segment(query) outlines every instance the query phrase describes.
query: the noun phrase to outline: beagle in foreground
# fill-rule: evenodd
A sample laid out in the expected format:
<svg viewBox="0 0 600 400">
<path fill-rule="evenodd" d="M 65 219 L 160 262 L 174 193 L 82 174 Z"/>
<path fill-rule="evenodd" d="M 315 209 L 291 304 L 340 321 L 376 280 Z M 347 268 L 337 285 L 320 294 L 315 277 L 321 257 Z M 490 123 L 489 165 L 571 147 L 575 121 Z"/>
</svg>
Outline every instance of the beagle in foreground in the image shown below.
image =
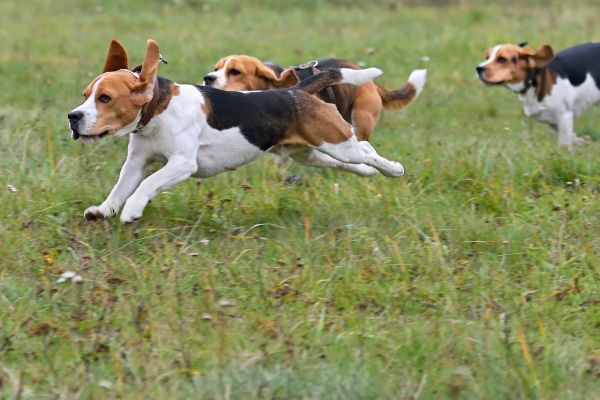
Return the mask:
<svg viewBox="0 0 600 400">
<path fill-rule="evenodd" d="M 259 90 L 276 89 L 292 87 L 312 75 L 319 70 L 326 71 L 331 69 L 346 68 L 360 70 L 359 66 L 346 60 L 336 59 L 319 60 L 293 68 L 284 69 L 278 65 L 271 63 L 265 63 L 258 59 L 247 55 L 230 55 L 219 60 L 215 65 L 215 71 L 204 76 L 204 85 L 226 90 Z M 399 109 L 408 105 L 421 93 L 426 81 L 426 70 L 415 70 L 410 75 L 408 81 L 402 88 L 395 90 L 388 90 L 381 85 L 370 81 L 359 86 L 345 85 L 340 85 L 326 89 L 318 93 L 318 97 L 327 102 L 335 104 L 338 110 L 345 120 L 353 124 L 359 140 L 368 140 L 377 123 L 382 107 L 393 109 Z"/>
<path fill-rule="evenodd" d="M 600 43 L 589 43 L 574 46 L 561 51 L 554 55 L 552 48 L 548 45 L 542 46 L 537 50 L 527 47 L 525 42 L 519 45 L 511 44 L 498 45 L 486 51 L 485 60 L 476 69 L 479 78 L 485 85 L 503 85 L 519 95 L 526 115 L 548 124 L 557 132 L 559 145 L 569 147 L 589 140 L 589 137 L 578 137 L 573 130 L 574 119 L 589 107 L 600 102 Z"/>
<path fill-rule="evenodd" d="M 403 176 L 404 170 L 402 164 L 382 158 L 368 142 L 358 142 L 350 124 L 344 121 L 335 108 L 311 95 L 329 85 L 338 83 L 361 84 L 381 74 L 380 69 L 372 68 L 363 70 L 335 69 L 318 74 L 291 89 L 261 92 L 228 92 L 205 86 L 181 85 L 156 75 L 160 57 L 158 43 L 148 40 L 143 64 L 139 73 L 128 69 L 127 54 L 118 41 L 112 40 L 102 74 L 95 78 L 84 91 L 85 102 L 67 114 L 73 139 L 98 140 L 104 137 L 130 135 L 127 158 L 121 170 L 118 181 L 105 201 L 100 205 L 87 208 L 84 213 L 85 219 L 92 220 L 111 217 L 124 205 L 120 218 L 125 224 L 141 217 L 146 204 L 160 192 L 192 176 L 204 178 L 244 165 L 270 151 L 286 154 L 304 164 L 325 167 L 337 167 L 362 175 L 372 175 L 378 172 L 390 177 Z M 164 167 L 144 179 L 145 168 L 153 161 L 165 163 Z"/>
</svg>

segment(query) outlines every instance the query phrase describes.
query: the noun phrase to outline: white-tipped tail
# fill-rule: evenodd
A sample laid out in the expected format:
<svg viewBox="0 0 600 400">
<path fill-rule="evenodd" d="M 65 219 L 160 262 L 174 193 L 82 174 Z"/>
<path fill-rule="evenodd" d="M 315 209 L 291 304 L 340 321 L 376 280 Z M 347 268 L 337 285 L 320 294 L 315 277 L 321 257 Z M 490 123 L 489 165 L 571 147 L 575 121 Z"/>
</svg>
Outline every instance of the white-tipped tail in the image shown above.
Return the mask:
<svg viewBox="0 0 600 400">
<path fill-rule="evenodd" d="M 409 82 L 415 87 L 416 91 L 416 95 L 415 97 L 419 95 L 422 91 L 426 83 L 427 71 L 426 69 L 417 69 L 419 70 L 414 70 L 410 75 L 408 79 L 408 83 Z"/>
<path fill-rule="evenodd" d="M 358 70 L 347 68 L 341 68 L 340 71 L 342 75 L 342 79 L 341 83 L 346 83 L 356 85 L 360 85 L 369 81 L 377 77 L 383 73 L 380 69 L 376 68 L 370 68 Z"/>
</svg>

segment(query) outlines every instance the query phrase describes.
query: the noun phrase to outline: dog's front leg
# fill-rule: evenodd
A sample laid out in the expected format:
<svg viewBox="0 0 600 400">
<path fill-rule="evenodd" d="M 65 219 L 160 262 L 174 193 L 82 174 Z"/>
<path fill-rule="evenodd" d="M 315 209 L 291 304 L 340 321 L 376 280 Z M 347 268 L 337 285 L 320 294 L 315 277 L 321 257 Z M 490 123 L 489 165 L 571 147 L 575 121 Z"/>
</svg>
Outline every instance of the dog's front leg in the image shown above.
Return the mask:
<svg viewBox="0 0 600 400">
<path fill-rule="evenodd" d="M 570 149 L 574 143 L 576 135 L 573 130 L 574 121 L 574 113 L 568 111 L 561 114 L 558 119 L 557 123 L 558 129 L 558 143 L 560 146 L 564 146 Z"/>
<path fill-rule="evenodd" d="M 161 191 L 165 190 L 174 185 L 185 180 L 197 171 L 197 164 L 194 156 L 189 157 L 178 155 L 170 158 L 165 166 L 142 181 L 138 188 L 127 200 L 120 217 L 121 222 L 126 223 L 132 222 L 140 218 L 147 203 Z"/>
<path fill-rule="evenodd" d="M 129 152 L 127 159 L 122 168 L 117 182 L 104 202 L 98 206 L 92 206 L 87 208 L 84 212 L 84 217 L 88 220 L 96 220 L 110 217 L 115 215 L 128 198 L 136 189 L 142 180 L 144 175 L 144 170 L 148 163 L 147 157 Z"/>
</svg>

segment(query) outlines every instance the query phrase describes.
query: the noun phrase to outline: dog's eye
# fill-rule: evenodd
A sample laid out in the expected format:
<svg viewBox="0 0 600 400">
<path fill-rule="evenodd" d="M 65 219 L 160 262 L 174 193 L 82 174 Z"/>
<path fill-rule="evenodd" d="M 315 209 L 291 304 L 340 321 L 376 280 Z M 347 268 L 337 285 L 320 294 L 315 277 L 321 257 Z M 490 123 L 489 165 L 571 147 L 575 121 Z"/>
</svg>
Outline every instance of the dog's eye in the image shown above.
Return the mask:
<svg viewBox="0 0 600 400">
<path fill-rule="evenodd" d="M 505 64 L 507 61 L 508 60 L 504 57 L 498 57 L 497 60 L 498 63 L 501 64 Z"/>
<path fill-rule="evenodd" d="M 231 69 L 229 72 L 229 74 L 234 76 L 236 75 L 240 75 L 240 71 L 236 69 Z"/>
<path fill-rule="evenodd" d="M 111 101 L 111 97 L 105 94 L 103 94 L 99 96 L 98 100 L 102 103 L 107 103 Z"/>
</svg>

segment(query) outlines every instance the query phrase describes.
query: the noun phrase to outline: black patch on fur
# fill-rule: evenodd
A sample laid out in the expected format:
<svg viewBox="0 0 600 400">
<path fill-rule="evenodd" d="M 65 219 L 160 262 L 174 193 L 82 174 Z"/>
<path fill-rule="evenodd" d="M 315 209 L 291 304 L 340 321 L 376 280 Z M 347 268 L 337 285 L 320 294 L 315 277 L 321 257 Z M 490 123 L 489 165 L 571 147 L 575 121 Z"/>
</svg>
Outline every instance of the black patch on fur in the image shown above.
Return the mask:
<svg viewBox="0 0 600 400">
<path fill-rule="evenodd" d="M 585 80 L 588 73 L 590 73 L 595 81 L 596 86 L 600 91 L 600 43 L 587 43 L 578 45 L 562 50 L 556 54 L 554 59 L 548 64 L 548 68 L 557 73 L 562 78 L 567 78 L 573 86 L 580 86 Z"/>
<path fill-rule="evenodd" d="M 159 89 L 159 97 L 158 104 L 162 103 L 167 96 L 171 96 L 170 89 L 172 82 L 172 81 L 166 78 L 160 77 L 162 76 L 157 76 L 158 83 Z"/>
<path fill-rule="evenodd" d="M 296 100 L 289 89 L 251 92 L 246 93 L 220 90 L 207 86 L 195 86 L 206 98 L 210 111 L 207 122 L 213 129 L 222 130 L 238 127 L 248 142 L 265 151 L 277 144 L 285 137 L 286 131 L 293 120 L 296 110 Z"/>
<path fill-rule="evenodd" d="M 315 75 L 309 76 L 301 80 L 294 88 L 303 90 L 311 94 L 315 94 L 319 92 L 328 86 L 340 83 L 342 79 L 342 75 L 340 69 L 330 69 L 318 73 Z"/>
</svg>

